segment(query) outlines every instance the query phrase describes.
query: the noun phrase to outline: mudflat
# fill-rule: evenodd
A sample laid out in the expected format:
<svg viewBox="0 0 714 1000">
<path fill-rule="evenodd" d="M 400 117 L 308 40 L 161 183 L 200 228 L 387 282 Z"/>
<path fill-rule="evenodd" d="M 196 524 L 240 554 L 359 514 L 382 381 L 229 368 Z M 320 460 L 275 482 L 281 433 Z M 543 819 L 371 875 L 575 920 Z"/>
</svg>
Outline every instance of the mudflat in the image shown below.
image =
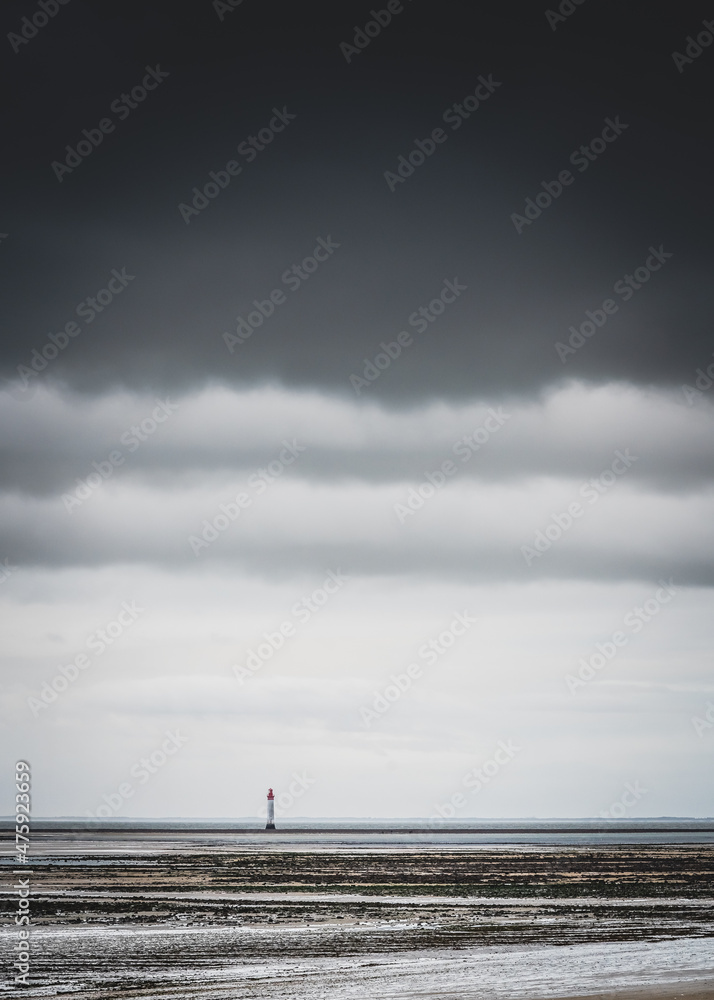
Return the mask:
<svg viewBox="0 0 714 1000">
<path fill-rule="evenodd" d="M 594 845 L 558 847 L 450 847 L 415 843 L 314 846 L 298 836 L 287 842 L 221 835 L 214 838 L 130 833 L 84 833 L 62 838 L 48 832 L 35 837 L 31 862 L 32 978 L 44 995 L 89 1000 L 95 997 L 182 998 L 255 998 L 404 1000 L 433 997 L 469 1000 L 594 1000 L 637 1000 L 714 999 L 714 844 Z"/>
<path fill-rule="evenodd" d="M 591 993 L 586 995 L 551 998 L 551 1000 L 714 1000 L 714 974 L 709 983 L 680 984 L 676 986 L 649 987 L 642 989 L 628 989 L 620 991 Z M 534 996 L 533 1000 L 541 1000 Z"/>
</svg>

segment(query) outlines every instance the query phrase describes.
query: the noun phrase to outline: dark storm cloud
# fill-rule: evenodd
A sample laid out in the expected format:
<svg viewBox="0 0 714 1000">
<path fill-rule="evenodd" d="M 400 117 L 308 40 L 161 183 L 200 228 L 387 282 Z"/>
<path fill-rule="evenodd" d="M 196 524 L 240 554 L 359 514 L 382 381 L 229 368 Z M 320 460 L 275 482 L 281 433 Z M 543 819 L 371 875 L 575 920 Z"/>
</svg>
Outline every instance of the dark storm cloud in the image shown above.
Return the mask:
<svg viewBox="0 0 714 1000">
<path fill-rule="evenodd" d="M 477 32 L 471 29 L 472 10 L 412 2 L 349 64 L 338 47 L 369 19 L 369 5 L 314 5 L 307 10 L 243 3 L 221 21 L 209 1 L 178 10 L 171 4 L 109 6 L 103 15 L 76 0 L 15 55 L 8 47 L 8 69 L 22 96 L 5 127 L 10 153 L 3 253 L 7 323 L 2 345 L 2 374 L 9 379 L 72 320 L 81 331 L 52 362 L 52 374 L 91 394 L 114 385 L 180 391 L 217 378 L 240 386 L 268 380 L 353 394 L 348 378 L 405 329 L 415 343 L 372 393 L 386 404 L 499 392 L 531 393 L 565 375 L 668 385 L 684 382 L 711 354 L 706 285 L 712 257 L 703 207 L 708 204 L 711 164 L 706 95 L 712 69 L 708 54 L 679 74 L 670 54 L 709 12 L 699 7 L 586 5 L 553 32 L 541 8 L 479 10 Z M 553 349 L 610 297 L 620 306 L 599 333 L 564 364 Z M 108 115 L 116 128 L 60 183 L 50 165 Z M 276 288 L 287 298 L 232 355 L 221 338 Z M 565 168 L 575 180 L 519 234 L 512 218 Z M 391 192 L 384 176 L 439 126 L 447 138 Z M 232 158 L 242 168 L 187 225 L 179 210 Z M 437 297 L 446 278 L 469 288 L 421 334 L 408 318 Z M 281 276 L 311 254 L 319 236 L 341 246 L 293 291 Z M 673 256 L 625 301 L 612 288 L 661 247 Z M 111 106 L 158 64 L 169 76 L 125 117 Z M 569 155 L 602 134 L 607 118 L 628 126 L 580 172 Z M 275 109 L 296 117 L 250 158 L 237 152 L 238 144 L 275 121 Z M 87 323 L 87 303 L 123 267 L 135 278 Z M 456 130 L 442 115 L 477 89 L 482 104 Z M 8 32 L 20 24 L 26 5 L 14 3 L 4 15 Z M 479 78 L 496 82 L 485 92 Z"/>
</svg>

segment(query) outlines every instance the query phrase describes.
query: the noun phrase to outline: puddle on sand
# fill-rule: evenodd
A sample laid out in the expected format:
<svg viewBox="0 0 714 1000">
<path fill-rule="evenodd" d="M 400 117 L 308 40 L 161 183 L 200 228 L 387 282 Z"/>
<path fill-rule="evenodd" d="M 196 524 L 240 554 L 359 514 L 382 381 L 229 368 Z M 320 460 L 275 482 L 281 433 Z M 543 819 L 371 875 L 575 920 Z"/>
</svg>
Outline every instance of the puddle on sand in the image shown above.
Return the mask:
<svg viewBox="0 0 714 1000">
<path fill-rule="evenodd" d="M 427 952 L 377 953 L 348 956 L 278 957 L 273 951 L 284 930 L 252 931 L 252 955 L 240 954 L 248 932 L 238 929 L 153 929 L 125 928 L 39 929 L 33 935 L 34 950 L 41 968 L 36 967 L 34 995 L 89 1000 L 128 991 L 144 1000 L 243 1000 L 316 1000 L 327 997 L 331 1000 L 412 1000 L 429 998 L 469 1000 L 515 1000 L 593 994 L 601 991 L 711 979 L 714 994 L 714 965 L 711 939 L 681 939 L 645 942 L 617 942 L 541 947 L 485 947 L 462 950 L 436 949 Z M 259 954 L 261 947 L 272 953 L 269 959 Z"/>
</svg>

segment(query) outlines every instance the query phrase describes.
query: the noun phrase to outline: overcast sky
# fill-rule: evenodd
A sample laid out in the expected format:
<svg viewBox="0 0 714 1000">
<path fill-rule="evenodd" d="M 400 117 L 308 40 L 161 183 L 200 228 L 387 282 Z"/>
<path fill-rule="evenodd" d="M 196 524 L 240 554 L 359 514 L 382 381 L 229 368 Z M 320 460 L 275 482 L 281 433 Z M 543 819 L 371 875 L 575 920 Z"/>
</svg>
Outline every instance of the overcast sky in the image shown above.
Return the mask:
<svg viewBox="0 0 714 1000">
<path fill-rule="evenodd" d="M 714 529 L 714 343 L 711 324 L 711 94 L 714 28 L 705 4 L 536 4 L 472 11 L 455 2 L 281 6 L 254 0 L 168 4 L 60 2 L 50 18 L 25 0 L 5 5 L 6 161 L 0 244 L 4 320 L 0 352 L 0 570 L 4 814 L 11 810 L 13 760 L 32 763 L 35 816 L 259 817 L 269 784 L 278 793 L 277 817 L 488 817 L 711 816 L 714 707 L 711 648 Z"/>
</svg>

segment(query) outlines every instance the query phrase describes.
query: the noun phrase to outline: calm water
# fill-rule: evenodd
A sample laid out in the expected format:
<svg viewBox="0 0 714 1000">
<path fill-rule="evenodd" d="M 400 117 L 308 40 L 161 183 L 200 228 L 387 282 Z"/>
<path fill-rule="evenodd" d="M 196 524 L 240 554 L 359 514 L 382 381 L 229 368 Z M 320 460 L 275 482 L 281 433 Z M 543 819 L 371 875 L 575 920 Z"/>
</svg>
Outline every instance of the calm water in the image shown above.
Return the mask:
<svg viewBox="0 0 714 1000">
<path fill-rule="evenodd" d="M 131 846 L 170 850 L 190 844 L 210 849 L 240 845 L 245 848 L 298 848 L 320 850 L 417 847 L 421 848 L 476 849 L 497 846 L 542 849 L 572 846 L 581 847 L 618 845 L 679 844 L 714 843 L 714 820 L 693 819 L 532 821 L 526 820 L 450 821 L 443 829 L 424 819 L 398 819 L 348 820 L 278 820 L 277 831 L 266 832 L 258 819 L 199 821 L 192 820 L 160 821 L 76 820 L 72 819 L 36 821 L 32 827 L 32 854 L 62 852 L 69 843 L 88 851 Z"/>
</svg>

